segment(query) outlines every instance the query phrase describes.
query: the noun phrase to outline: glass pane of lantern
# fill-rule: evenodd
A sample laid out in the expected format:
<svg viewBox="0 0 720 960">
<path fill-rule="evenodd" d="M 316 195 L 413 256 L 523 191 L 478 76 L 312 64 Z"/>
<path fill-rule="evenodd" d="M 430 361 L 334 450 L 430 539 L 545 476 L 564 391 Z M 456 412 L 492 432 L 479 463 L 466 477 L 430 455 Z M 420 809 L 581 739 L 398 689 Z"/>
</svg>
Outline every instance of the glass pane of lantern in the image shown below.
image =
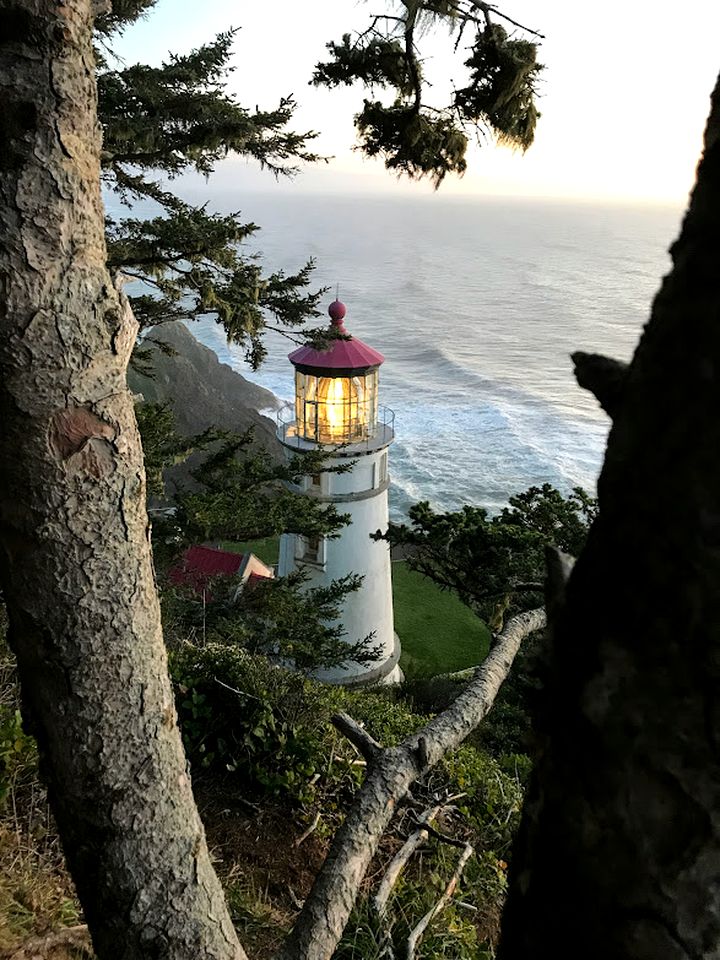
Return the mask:
<svg viewBox="0 0 720 960">
<path fill-rule="evenodd" d="M 304 435 L 304 382 L 305 378 L 303 374 L 296 370 L 295 399 L 295 413 L 298 432 Z"/>
<path fill-rule="evenodd" d="M 318 409 L 318 439 L 322 442 L 342 442 L 352 439 L 351 424 L 357 410 L 357 389 L 349 377 L 320 377 L 318 383 L 317 393 Z"/>
<path fill-rule="evenodd" d="M 309 440 L 325 443 L 340 443 L 357 441 L 374 435 L 377 421 L 378 390 L 378 372 L 374 370 L 364 376 L 346 377 L 322 377 L 296 372 L 296 399 L 295 403 L 297 427 L 299 434 Z"/>
</svg>

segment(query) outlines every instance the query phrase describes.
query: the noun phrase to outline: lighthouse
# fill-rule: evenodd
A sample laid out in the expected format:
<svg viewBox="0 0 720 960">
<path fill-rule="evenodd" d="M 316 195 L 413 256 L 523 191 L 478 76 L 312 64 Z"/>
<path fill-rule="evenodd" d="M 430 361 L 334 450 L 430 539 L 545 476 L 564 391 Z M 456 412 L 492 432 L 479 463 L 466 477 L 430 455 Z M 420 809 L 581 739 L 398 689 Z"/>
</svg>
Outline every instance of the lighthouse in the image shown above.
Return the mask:
<svg viewBox="0 0 720 960">
<path fill-rule="evenodd" d="M 390 553 L 388 543 L 371 540 L 370 534 L 388 527 L 388 450 L 394 438 L 394 413 L 379 404 L 379 369 L 385 357 L 349 333 L 344 324 L 346 306 L 337 299 L 328 307 L 333 329 L 348 339 L 334 339 L 329 348 L 321 351 L 306 345 L 288 354 L 295 371 L 295 404 L 278 415 L 278 438 L 289 454 L 323 447 L 329 464 L 351 464 L 349 471 L 339 474 L 326 472 L 306 477 L 299 491 L 350 515 L 352 521 L 334 538 L 310 538 L 288 533 L 281 536 L 278 572 L 281 577 L 302 569 L 308 578 L 308 587 L 323 586 L 352 572 L 363 577 L 361 588 L 345 597 L 340 619 L 351 644 L 373 632 L 372 644 L 380 648 L 380 658 L 372 664 L 350 663 L 317 673 L 318 678 L 327 682 L 347 684 L 385 684 L 398 682 L 403 678 L 399 665 L 400 643 L 394 631 Z"/>
</svg>

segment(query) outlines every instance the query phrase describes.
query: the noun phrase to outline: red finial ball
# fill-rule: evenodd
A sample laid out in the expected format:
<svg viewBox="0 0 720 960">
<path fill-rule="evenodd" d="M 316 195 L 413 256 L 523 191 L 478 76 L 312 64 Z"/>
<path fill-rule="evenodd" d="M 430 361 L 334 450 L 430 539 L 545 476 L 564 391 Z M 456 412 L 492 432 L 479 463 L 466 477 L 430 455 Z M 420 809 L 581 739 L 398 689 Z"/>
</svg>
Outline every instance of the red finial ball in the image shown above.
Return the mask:
<svg viewBox="0 0 720 960">
<path fill-rule="evenodd" d="M 340 301 L 337 299 L 331 303 L 328 309 L 329 316 L 334 323 L 341 323 L 346 314 L 346 306 Z"/>
</svg>

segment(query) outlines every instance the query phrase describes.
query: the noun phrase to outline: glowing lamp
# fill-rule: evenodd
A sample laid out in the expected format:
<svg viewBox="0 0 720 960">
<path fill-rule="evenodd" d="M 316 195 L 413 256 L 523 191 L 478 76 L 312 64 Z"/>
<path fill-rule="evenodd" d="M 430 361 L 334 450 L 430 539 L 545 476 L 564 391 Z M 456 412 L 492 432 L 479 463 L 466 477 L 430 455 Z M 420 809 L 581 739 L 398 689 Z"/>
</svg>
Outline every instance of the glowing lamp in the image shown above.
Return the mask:
<svg viewBox="0 0 720 960">
<path fill-rule="evenodd" d="M 329 307 L 332 328 L 349 339 L 335 339 L 327 350 L 320 351 L 305 346 L 290 354 L 289 358 L 295 368 L 295 411 L 297 435 L 306 440 L 327 444 L 351 443 L 372 438 L 377 431 L 378 411 L 378 370 L 385 357 L 358 339 L 348 335 L 343 323 L 346 306 L 336 299 Z"/>
</svg>

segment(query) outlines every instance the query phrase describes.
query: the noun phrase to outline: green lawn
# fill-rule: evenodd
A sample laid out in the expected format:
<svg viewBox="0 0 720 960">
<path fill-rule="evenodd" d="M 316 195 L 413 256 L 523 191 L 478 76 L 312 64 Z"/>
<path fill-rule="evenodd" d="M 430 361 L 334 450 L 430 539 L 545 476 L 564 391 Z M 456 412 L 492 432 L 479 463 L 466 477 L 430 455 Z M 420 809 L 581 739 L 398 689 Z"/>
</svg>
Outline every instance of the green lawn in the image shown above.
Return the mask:
<svg viewBox="0 0 720 960">
<path fill-rule="evenodd" d="M 244 542 L 237 542 L 225 541 L 220 544 L 221 549 L 232 552 L 241 553 L 252 552 L 261 560 L 267 564 L 272 565 L 278 563 L 279 545 L 279 540 L 276 536 L 259 540 Z"/>
<path fill-rule="evenodd" d="M 479 663 L 487 653 L 490 636 L 486 626 L 453 594 L 442 590 L 422 575 L 409 569 L 403 561 L 392 563 L 395 627 L 402 645 L 401 667 L 408 678 L 425 677 L 463 669 Z"/>
<path fill-rule="evenodd" d="M 483 623 L 451 593 L 442 590 L 420 574 L 409 569 L 405 562 L 393 562 L 392 567 L 395 622 L 395 629 L 401 640 L 402 648 L 401 667 L 408 678 L 426 677 L 462 669 L 479 663 L 487 653 L 489 642 L 489 632 Z M 268 564 L 277 564 L 279 543 L 278 538 L 267 538 L 262 540 L 247 542 L 225 542 L 220 545 L 223 549 L 239 552 L 251 551 Z"/>
</svg>

